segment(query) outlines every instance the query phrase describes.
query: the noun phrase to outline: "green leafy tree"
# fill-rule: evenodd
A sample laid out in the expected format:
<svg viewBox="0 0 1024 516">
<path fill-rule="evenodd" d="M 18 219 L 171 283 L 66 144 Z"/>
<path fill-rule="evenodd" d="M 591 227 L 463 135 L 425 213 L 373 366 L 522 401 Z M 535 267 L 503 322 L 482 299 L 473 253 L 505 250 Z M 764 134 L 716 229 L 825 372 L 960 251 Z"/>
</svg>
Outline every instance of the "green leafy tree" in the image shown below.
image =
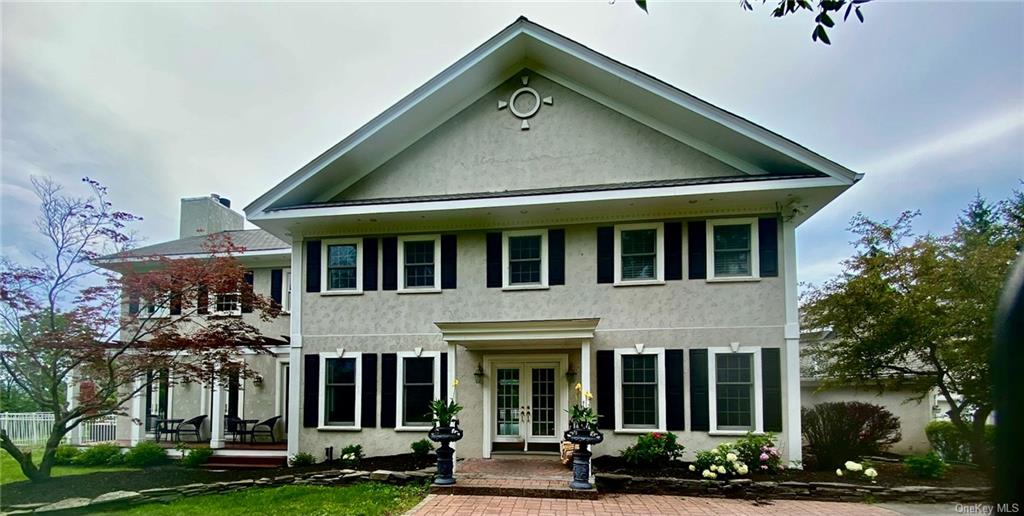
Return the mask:
<svg viewBox="0 0 1024 516">
<path fill-rule="evenodd" d="M 949 418 L 969 442 L 975 463 L 986 465 L 991 463 L 984 437 L 985 422 L 993 410 L 990 362 L 993 340 L 994 315 L 1002 285 L 1024 239 L 1024 226 L 1020 214 L 1024 213 L 1024 196 L 1016 190 L 1010 198 L 992 205 L 978 195 L 962 213 L 949 235 L 914 235 L 911 225 L 918 212 L 904 212 L 894 223 L 874 221 L 859 213 L 853 218 L 850 230 L 857 236 L 855 255 L 843 262 L 843 273 L 806 292 L 803 305 L 806 327 L 831 329 L 835 338 L 818 344 L 809 351 L 822 365 L 827 385 L 842 385 L 854 382 L 876 385 L 881 390 L 912 387 L 923 397 L 934 387 L 950 406 Z"/>
</svg>

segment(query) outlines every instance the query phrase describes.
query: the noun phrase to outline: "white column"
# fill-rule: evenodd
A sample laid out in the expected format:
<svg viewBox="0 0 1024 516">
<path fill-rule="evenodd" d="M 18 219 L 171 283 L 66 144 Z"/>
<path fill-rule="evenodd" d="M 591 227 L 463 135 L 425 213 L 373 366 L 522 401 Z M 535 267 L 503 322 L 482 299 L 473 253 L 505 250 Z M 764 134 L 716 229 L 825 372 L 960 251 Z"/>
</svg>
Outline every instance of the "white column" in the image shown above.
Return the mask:
<svg viewBox="0 0 1024 516">
<path fill-rule="evenodd" d="M 289 353 L 290 373 L 287 394 L 288 398 L 287 431 L 287 453 L 289 457 L 294 455 L 300 451 L 299 444 L 301 424 L 300 417 L 300 389 L 302 376 L 307 373 L 304 369 L 304 362 L 302 358 L 302 344 L 301 321 L 303 282 L 303 242 L 301 238 L 293 239 L 291 258 L 291 288 L 290 311 L 290 346 Z"/>
<path fill-rule="evenodd" d="M 584 392 L 591 392 L 591 341 L 588 338 L 581 343 L 580 378 L 581 390 Z"/>
<path fill-rule="evenodd" d="M 143 379 L 139 378 L 134 381 L 133 387 L 136 391 L 136 395 L 132 398 L 130 414 L 131 420 L 130 445 L 134 446 L 143 440 L 145 429 L 145 422 L 146 416 L 143 412 L 144 400 L 145 392 L 142 388 L 145 383 Z"/>
<path fill-rule="evenodd" d="M 783 399 L 785 414 L 784 427 L 786 431 L 785 454 L 789 461 L 802 462 L 801 390 L 800 385 L 800 353 L 799 344 L 800 336 L 798 303 L 796 250 L 795 231 L 796 227 L 794 222 L 783 222 L 783 229 L 785 296 L 785 304 L 786 322 L 784 330 L 785 346 L 784 352 L 785 364 L 786 395 Z"/>
<path fill-rule="evenodd" d="M 74 371 L 73 371 L 66 376 L 67 388 L 66 392 L 67 408 L 69 412 L 75 409 L 78 403 L 78 380 Z M 70 444 L 75 445 L 81 445 L 83 433 L 83 424 L 79 424 L 68 436 Z"/>
<path fill-rule="evenodd" d="M 453 385 L 454 381 L 457 377 L 456 371 L 457 363 L 456 357 L 457 347 L 456 343 L 448 342 L 447 367 L 447 377 L 449 397 L 450 401 L 458 401 L 457 389 Z M 453 455 L 453 474 L 457 469 L 457 462 L 456 458 L 457 452 L 457 442 L 452 442 L 451 446 L 456 451 Z"/>
<path fill-rule="evenodd" d="M 211 396 L 212 410 L 210 425 L 210 448 L 215 449 L 224 448 L 225 444 L 224 432 L 225 402 L 224 384 L 219 377 L 219 365 L 218 365 L 214 376 Z"/>
</svg>

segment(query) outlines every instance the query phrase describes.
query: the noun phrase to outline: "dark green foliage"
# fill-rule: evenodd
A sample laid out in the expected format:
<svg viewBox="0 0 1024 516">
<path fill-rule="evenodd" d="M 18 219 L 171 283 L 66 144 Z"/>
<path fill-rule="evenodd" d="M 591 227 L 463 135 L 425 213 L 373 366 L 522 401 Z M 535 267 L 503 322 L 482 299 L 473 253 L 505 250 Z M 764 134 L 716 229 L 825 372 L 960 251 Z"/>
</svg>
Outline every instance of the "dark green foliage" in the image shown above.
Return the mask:
<svg viewBox="0 0 1024 516">
<path fill-rule="evenodd" d="M 298 452 L 289 459 L 289 464 L 293 467 L 298 467 L 315 465 L 317 462 L 313 455 L 307 452 Z"/>
<path fill-rule="evenodd" d="M 427 457 L 434 447 L 431 441 L 427 439 L 422 439 L 412 443 L 410 447 L 417 458 L 422 458 Z"/>
<path fill-rule="evenodd" d="M 214 454 L 214 450 L 210 448 L 205 447 L 201 448 L 196 448 L 188 450 L 184 455 L 180 461 L 183 466 L 193 468 L 199 467 L 206 463 Z"/>
<path fill-rule="evenodd" d="M 907 457 L 904 460 L 904 468 L 912 475 L 918 478 L 929 479 L 934 479 L 941 478 L 948 468 L 948 464 L 934 451 L 927 454 Z"/>
<path fill-rule="evenodd" d="M 970 443 L 968 438 L 952 423 L 948 421 L 932 421 L 926 426 L 925 431 L 928 441 L 936 453 L 948 462 L 971 463 L 972 459 Z M 985 441 L 990 453 L 994 452 L 995 434 L 995 425 L 987 425 L 985 429 Z"/>
<path fill-rule="evenodd" d="M 86 466 L 116 466 L 124 463 L 124 456 L 122 455 L 120 447 L 114 444 L 101 444 L 87 447 L 74 460 L 74 464 Z"/>
<path fill-rule="evenodd" d="M 655 467 L 667 465 L 670 461 L 680 458 L 685 446 L 677 443 L 677 436 L 670 432 L 651 432 L 638 436 L 636 443 L 620 452 L 621 456 L 629 463 L 646 467 Z"/>
<path fill-rule="evenodd" d="M 741 462 L 747 465 L 751 471 L 777 471 L 782 463 L 778 449 L 774 441 L 774 435 L 770 433 L 759 435 L 749 433 L 735 442 L 734 448 Z"/>
<path fill-rule="evenodd" d="M 807 453 L 814 459 L 805 461 L 817 470 L 828 470 L 840 467 L 847 461 L 860 459 L 860 457 L 877 454 L 901 439 L 899 418 L 880 406 L 859 402 L 830 402 L 816 405 L 812 408 L 803 408 L 802 413 L 803 436 L 807 444 Z"/>
<path fill-rule="evenodd" d="M 75 459 L 83 453 L 78 447 L 71 445 L 59 445 L 55 452 L 55 460 L 54 464 L 59 465 L 70 465 L 75 463 Z"/>
<path fill-rule="evenodd" d="M 355 444 L 345 446 L 341 451 L 341 455 L 340 457 L 342 464 L 348 467 L 355 467 L 359 465 L 360 461 L 364 458 L 364 454 L 361 445 Z"/>
<path fill-rule="evenodd" d="M 148 441 L 144 441 L 139 443 L 127 451 L 124 455 L 124 463 L 130 466 L 137 467 L 148 467 L 162 465 L 168 462 L 168 457 L 166 449 L 153 442 Z"/>
</svg>

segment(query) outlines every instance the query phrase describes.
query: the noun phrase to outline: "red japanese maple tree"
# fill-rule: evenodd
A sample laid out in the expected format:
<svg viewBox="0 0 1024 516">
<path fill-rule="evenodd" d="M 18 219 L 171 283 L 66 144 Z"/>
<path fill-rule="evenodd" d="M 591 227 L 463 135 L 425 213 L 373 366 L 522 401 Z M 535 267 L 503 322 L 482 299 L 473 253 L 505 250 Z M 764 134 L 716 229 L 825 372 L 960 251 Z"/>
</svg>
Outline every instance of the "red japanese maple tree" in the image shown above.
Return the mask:
<svg viewBox="0 0 1024 516">
<path fill-rule="evenodd" d="M 92 192 L 83 198 L 67 195 L 53 180 L 33 178 L 33 185 L 42 207 L 35 225 L 46 238 L 48 250 L 34 254 L 33 264 L 18 264 L 4 257 L 0 265 L 0 366 L 27 395 L 56 418 L 37 464 L 31 452 L 15 446 L 5 430 L 0 429 L 0 446 L 15 459 L 32 482 L 48 479 L 54 462 L 56 449 L 66 435 L 84 422 L 113 414 L 125 415 L 131 399 L 145 390 L 148 373 L 166 370 L 171 383 L 195 381 L 225 381 L 229 376 L 248 377 L 256 375 L 244 362 L 231 359 L 244 349 L 267 354 L 266 341 L 251 322 L 276 318 L 280 308 L 268 298 L 253 292 L 235 255 L 243 250 L 224 235 L 212 234 L 206 239 L 203 254 L 187 258 L 141 255 L 131 251 L 135 239 L 128 227 L 140 217 L 113 209 L 104 186 L 87 178 L 83 180 Z M 235 293 L 255 317 L 217 317 L 209 311 L 210 293 Z M 73 404 L 66 399 L 69 386 L 83 386 Z M 103 262 L 117 272 L 97 266 Z"/>
</svg>

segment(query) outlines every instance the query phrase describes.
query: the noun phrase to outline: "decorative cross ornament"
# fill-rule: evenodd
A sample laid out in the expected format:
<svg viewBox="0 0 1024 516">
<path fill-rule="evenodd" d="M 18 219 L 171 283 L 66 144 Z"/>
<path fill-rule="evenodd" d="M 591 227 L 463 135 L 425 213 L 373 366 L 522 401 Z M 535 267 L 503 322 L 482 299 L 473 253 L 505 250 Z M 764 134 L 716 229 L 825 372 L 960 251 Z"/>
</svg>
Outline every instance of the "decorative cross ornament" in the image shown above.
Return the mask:
<svg viewBox="0 0 1024 516">
<path fill-rule="evenodd" d="M 530 130 L 530 125 L 528 119 L 534 116 L 539 110 L 542 104 L 553 105 L 553 98 L 549 96 L 542 98 L 536 90 L 528 86 L 529 76 L 522 76 L 520 79 L 523 86 L 512 93 L 508 101 L 498 100 L 498 111 L 507 108 L 513 115 L 521 120 L 521 130 Z M 516 99 L 522 95 L 528 95 L 533 97 L 533 102 L 524 110 L 520 110 L 516 105 Z"/>
</svg>

